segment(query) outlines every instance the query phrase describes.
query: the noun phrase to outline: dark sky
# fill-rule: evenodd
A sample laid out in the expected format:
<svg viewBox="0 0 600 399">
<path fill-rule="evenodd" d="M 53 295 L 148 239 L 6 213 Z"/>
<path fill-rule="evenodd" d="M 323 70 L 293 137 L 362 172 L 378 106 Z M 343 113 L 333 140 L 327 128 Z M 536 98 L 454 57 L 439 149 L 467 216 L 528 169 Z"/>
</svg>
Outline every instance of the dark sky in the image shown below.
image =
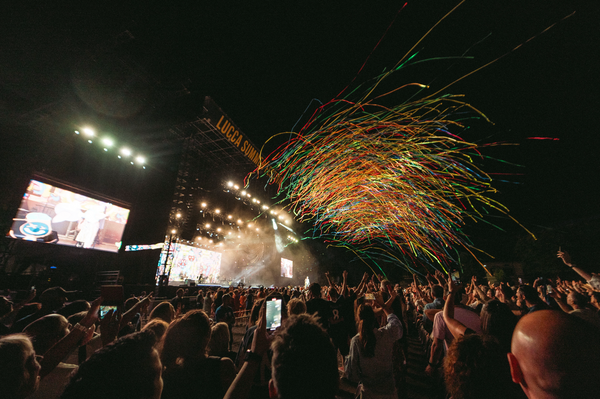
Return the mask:
<svg viewBox="0 0 600 399">
<path fill-rule="evenodd" d="M 185 116 L 200 113 L 202 95 L 210 95 L 259 147 L 271 135 L 291 129 L 313 97 L 326 103 L 350 82 L 393 20 L 397 18 L 355 82 L 362 82 L 393 66 L 438 20 L 460 2 L 439 0 L 433 1 L 409 1 L 401 12 L 402 1 L 208 2 L 166 2 L 157 5 L 146 1 L 63 2 L 43 5 L 33 1 L 10 1 L 0 19 L 0 115 L 5 127 L 13 117 L 49 103 L 76 97 L 84 114 L 122 128 L 123 134 L 148 140 L 164 125 L 164 112 L 175 113 L 179 106 Z M 495 123 L 470 133 L 472 141 L 511 141 L 521 145 L 494 150 L 492 155 L 524 166 L 518 169 L 492 163 L 486 171 L 520 173 L 509 177 L 513 184 L 498 182 L 498 199 L 511 209 L 512 215 L 527 226 L 549 226 L 569 220 L 588 219 L 599 215 L 597 150 L 600 146 L 596 117 L 599 106 L 600 1 L 517 0 L 500 1 L 466 1 L 434 29 L 415 49 L 420 59 L 466 55 L 474 59 L 433 61 L 401 70 L 386 82 L 391 87 L 414 81 L 430 85 L 432 92 L 502 55 L 502 59 L 445 90 L 446 93 L 465 94 L 465 100 L 486 114 Z M 157 92 L 177 93 L 183 82 L 191 94 L 175 99 L 160 97 Z M 525 44 L 529 39 L 558 21 L 558 25 Z M 526 140 L 536 136 L 553 137 L 559 141 Z M 128 68 L 137 69 L 139 77 L 130 77 Z M 519 50 L 510 51 L 525 42 Z"/>
</svg>

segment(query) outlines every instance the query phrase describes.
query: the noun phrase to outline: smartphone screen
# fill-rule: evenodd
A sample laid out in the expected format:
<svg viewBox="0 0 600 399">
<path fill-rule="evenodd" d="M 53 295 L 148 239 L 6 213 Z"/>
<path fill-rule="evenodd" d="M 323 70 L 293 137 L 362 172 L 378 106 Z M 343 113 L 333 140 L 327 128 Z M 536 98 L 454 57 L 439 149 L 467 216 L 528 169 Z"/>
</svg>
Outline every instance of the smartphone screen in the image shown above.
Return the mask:
<svg viewBox="0 0 600 399">
<path fill-rule="evenodd" d="M 551 294 L 552 292 L 553 294 L 553 289 L 552 285 L 547 285 L 546 288 L 547 293 Z"/>
<path fill-rule="evenodd" d="M 365 295 L 365 299 L 368 300 L 375 300 L 375 295 L 372 293 L 366 293 Z"/>
<path fill-rule="evenodd" d="M 522 278 L 518 278 L 519 284 L 521 284 L 522 286 L 523 282 Z"/>
<path fill-rule="evenodd" d="M 451 277 L 452 281 L 456 284 L 460 284 L 461 283 L 460 278 L 460 274 L 458 270 L 453 270 L 451 273 Z"/>
<path fill-rule="evenodd" d="M 117 306 L 109 305 L 101 305 L 99 311 L 100 320 L 101 319 L 103 319 L 110 310 L 113 310 L 113 314 L 115 312 L 117 312 Z"/>
<path fill-rule="evenodd" d="M 273 330 L 281 326 L 281 315 L 282 299 L 274 299 L 267 302 L 266 307 L 266 324 L 267 322 L 266 329 Z"/>
</svg>

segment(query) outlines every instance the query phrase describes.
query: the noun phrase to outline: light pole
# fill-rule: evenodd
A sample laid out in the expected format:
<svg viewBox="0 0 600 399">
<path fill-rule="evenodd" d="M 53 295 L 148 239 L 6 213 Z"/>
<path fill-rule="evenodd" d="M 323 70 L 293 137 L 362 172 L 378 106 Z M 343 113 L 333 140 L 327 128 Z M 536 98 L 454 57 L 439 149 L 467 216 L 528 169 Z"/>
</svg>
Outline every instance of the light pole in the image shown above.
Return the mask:
<svg viewBox="0 0 600 399">
<path fill-rule="evenodd" d="M 156 296 L 163 296 L 164 290 L 165 292 L 165 287 L 169 285 L 169 279 L 172 265 L 172 261 L 169 265 L 169 258 L 174 236 L 176 240 L 177 229 L 172 229 L 170 232 L 167 250 L 163 266 L 162 273 L 159 279 L 157 289 Z M 182 214 L 178 212 L 175 216 L 175 220 L 171 219 L 171 226 L 175 225 L 180 228 Z"/>
</svg>

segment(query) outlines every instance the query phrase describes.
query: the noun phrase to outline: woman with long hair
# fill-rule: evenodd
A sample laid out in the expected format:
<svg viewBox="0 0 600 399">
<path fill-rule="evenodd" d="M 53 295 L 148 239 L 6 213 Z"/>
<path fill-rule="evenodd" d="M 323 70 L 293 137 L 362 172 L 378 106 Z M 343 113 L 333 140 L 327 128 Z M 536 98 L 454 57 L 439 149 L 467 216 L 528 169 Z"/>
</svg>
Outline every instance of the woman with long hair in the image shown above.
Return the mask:
<svg viewBox="0 0 600 399">
<path fill-rule="evenodd" d="M 394 399 L 398 397 L 395 383 L 392 358 L 394 343 L 403 336 L 402 325 L 398 317 L 393 313 L 392 304 L 397 295 L 394 290 L 388 301 L 384 304 L 383 309 L 387 318 L 387 324 L 378 329 L 374 307 L 367 303 L 359 305 L 356 314 L 358 334 L 351 339 L 350 352 L 345 361 L 345 375 L 349 380 L 360 383 L 358 389 L 359 395 L 365 399 Z"/>
<path fill-rule="evenodd" d="M 446 326 L 455 339 L 448 349 L 444 364 L 444 376 L 446 388 L 452 398 L 473 399 L 487 398 L 492 399 L 507 397 L 514 398 L 526 398 L 519 385 L 512 382 L 506 355 L 510 351 L 511 339 L 517 320 L 507 304 L 495 299 L 489 301 L 483 305 L 480 316 L 482 334 L 478 334 L 454 318 L 454 297 L 460 287 L 448 278 L 449 293 L 443 311 L 443 318 Z"/>
<path fill-rule="evenodd" d="M 0 392 L 3 398 L 10 399 L 23 399 L 35 392 L 39 384 L 40 378 L 39 372 L 41 368 L 37 357 L 30 339 L 26 334 L 14 334 L 5 336 L 0 338 Z"/>
</svg>

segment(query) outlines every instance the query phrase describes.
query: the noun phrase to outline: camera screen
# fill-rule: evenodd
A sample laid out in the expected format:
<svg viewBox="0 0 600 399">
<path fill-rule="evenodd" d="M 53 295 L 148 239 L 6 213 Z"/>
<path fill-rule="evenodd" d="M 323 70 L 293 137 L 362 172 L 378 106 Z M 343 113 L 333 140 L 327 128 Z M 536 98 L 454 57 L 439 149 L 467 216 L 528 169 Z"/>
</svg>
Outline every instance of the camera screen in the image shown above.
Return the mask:
<svg viewBox="0 0 600 399">
<path fill-rule="evenodd" d="M 266 321 L 267 323 L 266 328 L 272 330 L 273 330 L 281 326 L 281 315 L 282 299 L 274 299 L 267 302 L 266 307 Z"/>
<path fill-rule="evenodd" d="M 103 319 L 110 310 L 113 310 L 113 313 L 117 311 L 117 306 L 100 306 L 99 315 L 101 320 L 102 319 Z"/>
</svg>

